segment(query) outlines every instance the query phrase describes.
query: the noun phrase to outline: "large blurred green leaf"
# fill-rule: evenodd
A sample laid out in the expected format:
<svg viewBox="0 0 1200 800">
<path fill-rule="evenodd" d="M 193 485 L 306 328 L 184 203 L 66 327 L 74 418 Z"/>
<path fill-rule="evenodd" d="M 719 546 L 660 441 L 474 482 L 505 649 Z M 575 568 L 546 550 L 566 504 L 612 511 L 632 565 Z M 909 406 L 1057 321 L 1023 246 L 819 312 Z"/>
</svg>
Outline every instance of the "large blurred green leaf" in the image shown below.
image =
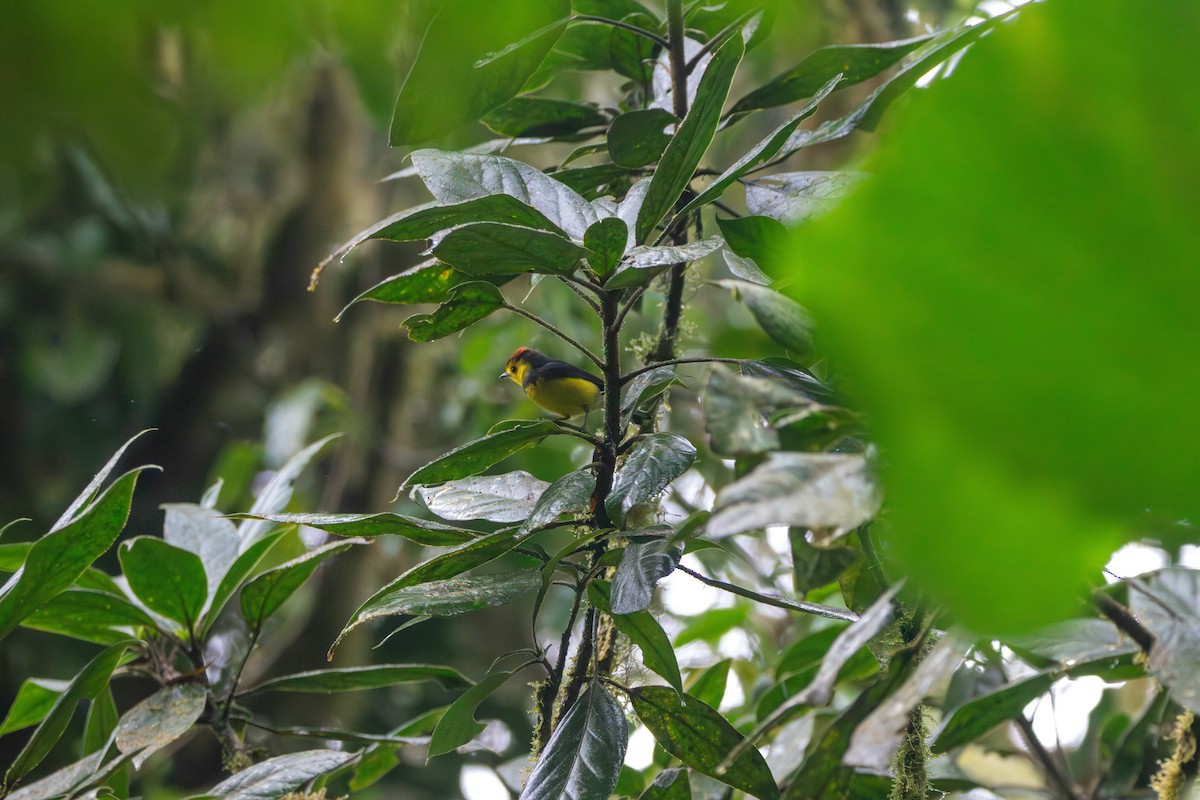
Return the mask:
<svg viewBox="0 0 1200 800">
<path fill-rule="evenodd" d="M 481 4 L 465 0 L 445 0 L 434 16 L 398 97 L 392 121 L 390 144 L 409 145 L 445 134 L 499 106 L 517 94 L 544 59 L 565 28 L 571 4 L 565 0 L 531 3 L 518 0 Z"/>
<path fill-rule="evenodd" d="M 1200 207 L 1200 156 L 1191 133 L 1200 128 L 1200 100 L 1180 79 L 1200 69 L 1200 6 L 1179 0 L 1159 4 L 1151 14 L 1132 14 L 1116 0 L 1063 0 L 1023 7 L 1015 21 L 977 43 L 953 73 L 916 100 L 873 165 L 876 177 L 822 221 L 805 226 L 795 252 L 796 295 L 815 308 L 848 386 L 864 400 L 882 450 L 894 552 L 909 572 L 971 626 L 991 632 L 1019 630 L 1067 616 L 1145 508 L 1164 518 L 1198 518 L 1200 419 L 1193 399 L 1200 395 L 1200 241 L 1194 234 Z"/>
</svg>

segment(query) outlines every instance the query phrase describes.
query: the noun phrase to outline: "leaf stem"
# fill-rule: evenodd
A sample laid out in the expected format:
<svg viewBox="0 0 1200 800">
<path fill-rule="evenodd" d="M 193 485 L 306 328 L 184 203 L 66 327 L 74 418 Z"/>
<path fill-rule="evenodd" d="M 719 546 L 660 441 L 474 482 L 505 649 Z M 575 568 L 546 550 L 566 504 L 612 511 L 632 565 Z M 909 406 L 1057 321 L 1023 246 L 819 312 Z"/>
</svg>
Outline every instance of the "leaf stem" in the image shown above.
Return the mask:
<svg viewBox="0 0 1200 800">
<path fill-rule="evenodd" d="M 570 345 L 574 347 L 599 367 L 604 368 L 604 362 L 595 353 L 571 337 L 556 326 L 536 315 L 506 301 L 503 301 L 502 307 L 528 319 L 548 330 Z"/>
<path fill-rule="evenodd" d="M 855 622 L 860 617 L 852 611 L 803 601 L 794 601 L 777 595 L 760 593 L 706 576 L 679 564 L 677 569 L 710 586 L 768 605 L 795 612 L 806 613 L 837 620 Z"/>
<path fill-rule="evenodd" d="M 571 16 L 570 21 L 593 22 L 612 26 L 630 31 L 644 37 L 665 48 L 669 47 L 668 40 L 657 34 L 632 24 L 622 21 L 600 16 L 583 14 L 577 14 Z"/>
</svg>

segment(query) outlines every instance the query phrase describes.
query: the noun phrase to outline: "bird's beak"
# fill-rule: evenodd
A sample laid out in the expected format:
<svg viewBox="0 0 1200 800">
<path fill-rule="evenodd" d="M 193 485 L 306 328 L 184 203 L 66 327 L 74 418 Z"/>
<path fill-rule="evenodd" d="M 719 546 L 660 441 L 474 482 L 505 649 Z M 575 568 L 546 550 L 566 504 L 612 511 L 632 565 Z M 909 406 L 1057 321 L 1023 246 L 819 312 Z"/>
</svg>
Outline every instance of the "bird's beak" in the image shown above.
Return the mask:
<svg viewBox="0 0 1200 800">
<path fill-rule="evenodd" d="M 507 370 L 506 371 L 501 373 L 498 377 L 500 379 L 504 379 L 509 377 L 509 374 Z"/>
</svg>

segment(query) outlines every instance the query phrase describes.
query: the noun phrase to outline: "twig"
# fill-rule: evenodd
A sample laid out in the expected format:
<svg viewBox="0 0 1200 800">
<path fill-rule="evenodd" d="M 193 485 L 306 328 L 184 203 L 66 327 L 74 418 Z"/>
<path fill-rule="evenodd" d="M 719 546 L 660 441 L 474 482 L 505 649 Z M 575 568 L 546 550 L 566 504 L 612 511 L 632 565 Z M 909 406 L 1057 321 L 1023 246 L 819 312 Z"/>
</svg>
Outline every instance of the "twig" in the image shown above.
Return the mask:
<svg viewBox="0 0 1200 800">
<path fill-rule="evenodd" d="M 1115 624 L 1117 628 L 1130 637 L 1148 655 L 1154 646 L 1156 640 L 1153 634 L 1141 624 L 1125 606 L 1115 600 L 1104 592 L 1095 592 L 1092 596 L 1093 603 L 1102 614 Z"/>
<path fill-rule="evenodd" d="M 1053 757 L 1040 742 L 1035 733 L 1031 722 L 1021 713 L 1016 716 L 1015 720 L 1032 754 L 1042 769 L 1047 779 L 1056 786 L 1063 795 L 1071 800 L 1084 800 L 1083 796 L 1073 784 L 1066 777 Z"/>
<path fill-rule="evenodd" d="M 557 327 L 538 316 L 504 300 L 502 307 L 508 310 L 523 316 L 553 333 L 567 343 L 574 347 L 598 366 L 603 368 L 604 362 L 590 350 Z"/>
<path fill-rule="evenodd" d="M 668 41 L 660 35 L 623 21 L 594 15 L 574 15 L 569 19 L 576 21 L 594 22 L 628 30 L 646 38 L 665 48 L 669 47 Z"/>
<path fill-rule="evenodd" d="M 594 298 L 584 293 L 580 287 L 585 285 L 576 279 L 572 279 L 565 276 L 561 276 L 565 285 L 575 294 L 581 299 L 596 313 L 600 314 L 600 307 Z"/>
<path fill-rule="evenodd" d="M 636 306 L 638 302 L 645 293 L 645 286 L 636 289 L 630 293 L 624 305 L 619 312 L 616 320 L 616 324 L 619 330 L 623 326 L 625 318 L 632 308 Z"/>
<path fill-rule="evenodd" d="M 775 595 L 761 593 L 711 578 L 679 564 L 677 569 L 710 586 L 769 605 L 791 611 L 810 614 L 843 621 L 855 622 L 860 617 L 852 611 L 803 601 L 794 601 Z"/>
<path fill-rule="evenodd" d="M 740 364 L 744 363 L 745 359 L 713 357 L 699 357 L 695 358 L 681 358 L 658 361 L 632 371 L 624 375 L 621 379 L 622 386 L 638 375 L 665 366 L 693 363 L 731 363 Z"/>
</svg>

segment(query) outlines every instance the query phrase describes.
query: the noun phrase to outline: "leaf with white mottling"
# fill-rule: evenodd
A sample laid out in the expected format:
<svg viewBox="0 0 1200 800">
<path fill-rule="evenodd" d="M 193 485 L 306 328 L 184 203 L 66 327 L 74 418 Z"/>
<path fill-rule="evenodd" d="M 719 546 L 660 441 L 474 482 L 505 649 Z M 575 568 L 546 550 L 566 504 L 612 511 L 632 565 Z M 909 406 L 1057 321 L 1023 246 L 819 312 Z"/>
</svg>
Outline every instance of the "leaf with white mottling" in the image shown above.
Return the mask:
<svg viewBox="0 0 1200 800">
<path fill-rule="evenodd" d="M 329 750 L 309 750 L 277 757 L 259 763 L 234 775 L 218 784 L 206 793 L 207 796 L 224 798 L 228 800 L 276 800 L 283 795 L 295 790 L 316 777 L 338 768 L 355 757 L 357 753 Z"/>
<path fill-rule="evenodd" d="M 486 520 L 496 522 L 517 522 L 525 520 L 533 511 L 537 501 L 550 484 L 521 470 L 500 475 L 465 478 L 435 487 L 417 487 L 416 491 L 430 511 L 445 519 L 456 520 Z"/>
<path fill-rule="evenodd" d="M 152 754 L 190 731 L 204 710 L 207 694 L 203 686 L 197 683 L 189 682 L 163 688 L 125 713 L 122 717 L 115 732 L 116 745 L 122 753 L 131 754 L 134 768 L 138 769 Z"/>
<path fill-rule="evenodd" d="M 775 525 L 784 525 L 842 530 L 852 529 L 871 519 L 879 509 L 879 493 L 869 475 L 865 456 L 848 454 L 772 453 L 766 462 L 757 467 L 744 477 L 725 487 L 718 493 L 713 514 L 706 526 L 710 536 L 722 537 Z"/>
</svg>

